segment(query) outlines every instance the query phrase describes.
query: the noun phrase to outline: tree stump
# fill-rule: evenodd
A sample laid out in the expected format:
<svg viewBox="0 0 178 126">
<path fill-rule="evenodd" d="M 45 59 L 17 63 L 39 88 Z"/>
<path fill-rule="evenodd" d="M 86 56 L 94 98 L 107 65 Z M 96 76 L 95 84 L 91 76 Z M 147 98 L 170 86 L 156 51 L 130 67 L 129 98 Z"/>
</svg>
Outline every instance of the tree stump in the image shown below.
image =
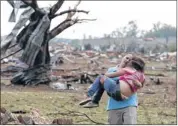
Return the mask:
<svg viewBox="0 0 178 126">
<path fill-rule="evenodd" d="M 17 74 L 12 78 L 11 83 L 16 84 L 14 85 L 19 85 L 21 84 L 25 86 L 28 85 L 46 84 L 49 84 L 50 81 L 49 76 L 49 72 L 50 68 L 47 64 L 47 66 L 43 65 L 38 65 L 38 66 L 30 68 L 27 69 L 22 71 Z"/>
</svg>

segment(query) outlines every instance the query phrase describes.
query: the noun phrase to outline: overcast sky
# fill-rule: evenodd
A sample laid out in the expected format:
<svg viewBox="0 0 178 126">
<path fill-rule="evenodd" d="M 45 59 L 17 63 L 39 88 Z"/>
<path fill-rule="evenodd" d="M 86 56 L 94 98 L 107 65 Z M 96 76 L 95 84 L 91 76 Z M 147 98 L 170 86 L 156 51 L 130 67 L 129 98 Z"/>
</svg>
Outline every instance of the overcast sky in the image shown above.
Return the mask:
<svg viewBox="0 0 178 126">
<path fill-rule="evenodd" d="M 158 21 L 175 26 L 176 26 L 176 1 L 82 1 L 78 8 L 79 9 L 83 9 L 91 12 L 88 15 L 80 13 L 76 15 L 80 18 L 94 18 L 98 19 L 95 21 L 87 22 L 88 23 L 77 24 L 69 28 L 59 35 L 58 36 L 58 37 L 67 38 L 83 38 L 83 35 L 89 36 L 90 35 L 94 37 L 102 37 L 104 33 L 108 34 L 110 33 L 117 28 L 125 26 L 130 20 L 136 20 L 136 21 L 138 25 L 139 29 L 146 30 L 148 30 L 152 28 L 152 24 L 158 22 Z M 12 10 L 12 7 L 5 1 L 1 1 L 1 35 L 7 35 L 11 30 L 15 24 L 16 23 L 10 23 L 9 24 L 8 19 Z M 61 9 L 58 11 L 66 10 L 69 6 L 73 6 L 78 1 L 66 1 L 63 5 Z M 40 7 L 45 7 L 51 5 L 52 5 L 57 2 L 55 1 L 40 1 L 38 3 Z M 51 28 L 55 27 L 56 25 L 62 21 L 65 17 L 58 17 L 52 21 L 52 25 Z M 22 11 L 22 10 L 18 12 L 18 18 Z"/>
</svg>

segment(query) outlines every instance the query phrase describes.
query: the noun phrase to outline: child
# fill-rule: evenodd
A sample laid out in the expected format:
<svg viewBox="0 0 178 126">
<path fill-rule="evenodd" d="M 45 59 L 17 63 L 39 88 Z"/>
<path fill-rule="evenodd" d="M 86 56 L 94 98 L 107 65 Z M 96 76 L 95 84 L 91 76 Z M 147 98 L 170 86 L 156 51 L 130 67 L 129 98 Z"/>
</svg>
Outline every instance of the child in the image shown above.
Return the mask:
<svg viewBox="0 0 178 126">
<path fill-rule="evenodd" d="M 88 95 L 90 98 L 85 100 L 80 103 L 80 105 L 84 105 L 83 107 L 87 108 L 96 107 L 98 106 L 98 104 L 103 92 L 99 89 L 103 88 L 107 91 L 108 95 L 112 97 L 116 100 L 120 101 L 125 99 L 130 96 L 134 93 L 141 87 L 144 85 L 142 85 L 144 82 L 144 68 L 145 64 L 143 60 L 142 59 L 138 57 L 134 57 L 131 55 L 126 55 L 123 59 L 117 71 L 113 73 L 107 73 L 104 75 L 99 76 L 91 86 L 88 91 Z M 119 77 L 119 81 L 115 81 L 112 79 L 110 79 L 115 77 Z M 92 99 L 91 98 L 96 92 L 97 96 Z"/>
</svg>

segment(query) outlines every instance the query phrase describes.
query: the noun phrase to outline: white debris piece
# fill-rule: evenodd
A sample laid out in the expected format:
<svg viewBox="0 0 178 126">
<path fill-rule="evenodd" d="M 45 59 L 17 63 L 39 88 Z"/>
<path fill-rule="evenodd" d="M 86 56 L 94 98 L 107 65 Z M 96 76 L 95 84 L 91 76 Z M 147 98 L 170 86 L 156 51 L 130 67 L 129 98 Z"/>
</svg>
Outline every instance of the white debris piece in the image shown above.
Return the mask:
<svg viewBox="0 0 178 126">
<path fill-rule="evenodd" d="M 56 83 L 54 83 L 50 84 L 50 87 L 56 89 L 60 89 L 64 90 L 67 89 L 66 85 L 62 83 L 58 82 Z"/>
</svg>

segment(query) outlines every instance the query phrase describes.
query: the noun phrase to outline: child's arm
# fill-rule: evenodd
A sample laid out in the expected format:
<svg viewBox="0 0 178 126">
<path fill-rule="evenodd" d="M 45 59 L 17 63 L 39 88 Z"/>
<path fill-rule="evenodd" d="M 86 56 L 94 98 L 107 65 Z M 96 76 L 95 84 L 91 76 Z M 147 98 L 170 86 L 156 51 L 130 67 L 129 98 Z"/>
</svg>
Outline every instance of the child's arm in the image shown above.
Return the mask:
<svg viewBox="0 0 178 126">
<path fill-rule="evenodd" d="M 122 69 L 119 70 L 119 71 L 111 73 L 107 73 L 104 75 L 110 78 L 117 77 L 125 74 L 126 72 L 126 70 L 122 68 Z"/>
</svg>

